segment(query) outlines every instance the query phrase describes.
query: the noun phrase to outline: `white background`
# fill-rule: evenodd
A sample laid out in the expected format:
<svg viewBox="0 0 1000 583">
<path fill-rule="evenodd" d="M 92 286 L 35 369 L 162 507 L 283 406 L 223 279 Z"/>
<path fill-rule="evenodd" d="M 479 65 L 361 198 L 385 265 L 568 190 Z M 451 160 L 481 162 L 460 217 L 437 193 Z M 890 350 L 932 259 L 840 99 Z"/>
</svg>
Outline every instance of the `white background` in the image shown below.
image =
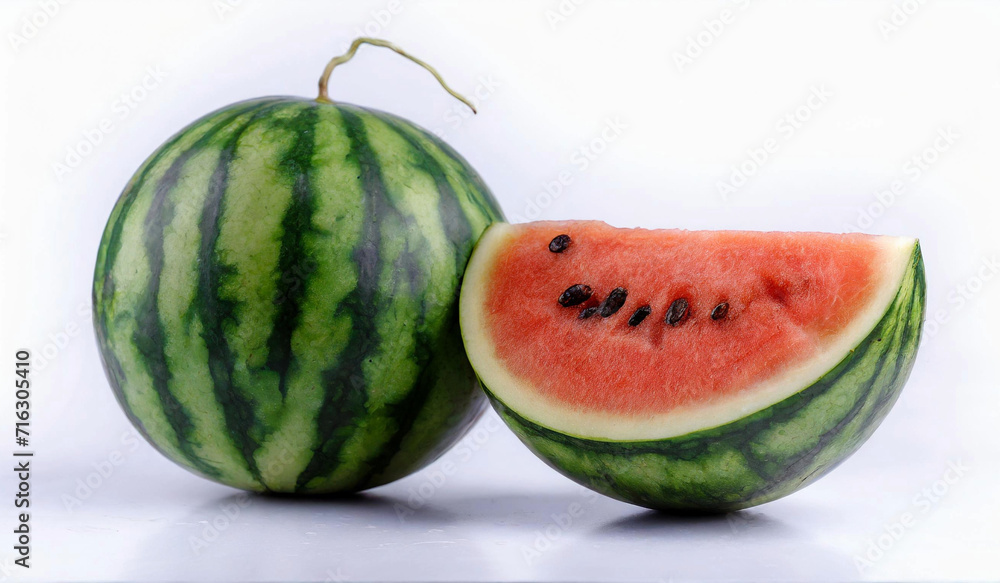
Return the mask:
<svg viewBox="0 0 1000 583">
<path fill-rule="evenodd" d="M 222 1 L 63 1 L 55 15 L 44 17 L 43 1 L 0 2 L 0 136 L 1 369 L 12 366 L 14 349 L 28 346 L 35 353 L 32 570 L 11 567 L 14 475 L 0 470 L 0 579 L 453 580 L 886 580 L 1000 580 L 1000 452 L 997 366 L 1000 284 L 989 264 L 1000 258 L 998 155 L 1000 151 L 1000 2 L 885 1 L 617 2 L 583 1 L 405 2 L 391 15 L 389 2 Z M 88 313 L 92 266 L 104 222 L 124 183 L 152 150 L 186 122 L 230 102 L 270 94 L 312 95 L 321 68 L 366 27 L 434 64 L 458 91 L 479 96 L 480 115 L 471 119 L 424 71 L 383 49 L 366 47 L 330 81 L 332 98 L 394 112 L 442 134 L 481 172 L 511 218 L 600 218 L 620 226 L 850 231 L 919 236 L 927 263 L 929 319 L 912 378 L 888 419 L 861 451 L 829 476 L 798 494 L 755 509 L 714 519 L 670 518 L 585 493 L 535 460 L 491 414 L 475 438 L 444 457 L 458 468 L 442 481 L 441 465 L 349 502 L 237 498 L 236 491 L 191 476 L 133 439 L 100 369 Z M 718 186 L 770 138 L 777 148 L 728 199 Z M 12 433 L 14 395 L 0 391 L 0 437 Z M 101 141 L 74 161 L 66 156 L 96 130 Z M 918 177 L 907 163 L 915 154 L 935 159 Z M 544 191 L 561 173 L 568 183 L 554 198 Z M 599 139 L 609 122 L 625 126 L 611 141 Z M 804 122 L 792 133 L 780 120 L 797 113 Z M 575 503 L 583 514 L 567 522 L 562 516 Z M 875 194 L 901 183 L 895 200 Z M 142 99 L 129 108 L 120 95 L 133 92 Z M 813 90 L 831 95 L 807 108 Z M 934 137 L 951 129 L 949 144 Z"/>
</svg>

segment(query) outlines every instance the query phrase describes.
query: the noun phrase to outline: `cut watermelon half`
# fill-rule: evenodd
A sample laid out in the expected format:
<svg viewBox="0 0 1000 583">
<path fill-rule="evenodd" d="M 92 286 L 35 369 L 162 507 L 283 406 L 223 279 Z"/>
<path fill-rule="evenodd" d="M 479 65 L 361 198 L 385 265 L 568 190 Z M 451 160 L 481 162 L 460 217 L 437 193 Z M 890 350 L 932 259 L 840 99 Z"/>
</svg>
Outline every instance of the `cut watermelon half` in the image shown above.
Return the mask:
<svg viewBox="0 0 1000 583">
<path fill-rule="evenodd" d="M 791 492 L 826 472 L 858 448 L 886 414 L 910 372 L 920 333 L 924 308 L 923 268 L 918 243 L 911 238 L 813 233 L 617 229 L 600 222 L 541 222 L 517 225 L 496 224 L 483 235 L 466 271 L 461 300 L 462 332 L 470 359 L 495 407 L 524 442 L 549 463 L 567 475 L 608 495 L 653 508 L 734 509 L 761 503 Z"/>
</svg>

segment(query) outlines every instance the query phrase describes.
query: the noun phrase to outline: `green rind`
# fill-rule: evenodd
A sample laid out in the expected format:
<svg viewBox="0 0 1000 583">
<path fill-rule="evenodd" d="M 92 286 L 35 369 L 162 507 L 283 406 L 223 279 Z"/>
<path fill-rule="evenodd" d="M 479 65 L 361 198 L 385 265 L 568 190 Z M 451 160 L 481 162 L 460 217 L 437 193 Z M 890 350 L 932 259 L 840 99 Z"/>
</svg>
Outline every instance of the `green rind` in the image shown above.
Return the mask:
<svg viewBox="0 0 1000 583">
<path fill-rule="evenodd" d="M 504 218 L 498 205 L 475 171 L 439 139 L 396 116 L 353 106 L 279 97 L 237 103 L 201 118 L 170 139 L 145 162 L 127 186 L 111 214 L 98 252 L 93 291 L 95 332 L 109 382 L 132 423 L 167 457 L 202 476 L 241 488 L 260 491 L 334 493 L 360 490 L 398 479 L 432 461 L 464 434 L 486 406 L 461 342 L 457 316 L 458 289 L 473 246 L 488 225 Z"/>
<path fill-rule="evenodd" d="M 871 435 L 895 402 L 912 369 L 922 329 L 925 306 L 924 264 L 917 244 L 895 298 L 877 325 L 841 362 L 812 385 L 786 399 L 737 421 L 670 439 L 646 441 L 602 441 L 572 436 L 538 424 L 508 408 L 483 384 L 494 407 L 519 438 L 546 463 L 574 481 L 613 498 L 654 509 L 669 510 L 730 511 L 754 506 L 788 495 L 826 474 L 857 450 Z"/>
</svg>

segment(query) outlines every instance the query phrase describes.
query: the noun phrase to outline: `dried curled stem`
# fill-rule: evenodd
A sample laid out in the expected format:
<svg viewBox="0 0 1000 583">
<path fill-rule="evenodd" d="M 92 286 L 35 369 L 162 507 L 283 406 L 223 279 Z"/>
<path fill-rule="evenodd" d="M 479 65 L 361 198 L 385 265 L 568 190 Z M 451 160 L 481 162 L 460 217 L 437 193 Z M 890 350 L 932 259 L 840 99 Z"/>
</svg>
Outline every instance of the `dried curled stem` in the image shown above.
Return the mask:
<svg viewBox="0 0 1000 583">
<path fill-rule="evenodd" d="M 319 92 L 318 101 L 332 103 L 328 93 L 328 82 L 334 68 L 350 60 L 354 56 L 361 44 L 368 44 L 390 49 L 426 69 L 433 75 L 447 92 L 470 108 L 476 114 L 476 109 L 470 101 L 450 88 L 438 72 L 425 62 L 407 53 L 402 49 L 387 41 L 368 37 L 361 37 L 354 40 L 345 54 L 334 58 L 328 63 L 319 80 Z"/>
</svg>

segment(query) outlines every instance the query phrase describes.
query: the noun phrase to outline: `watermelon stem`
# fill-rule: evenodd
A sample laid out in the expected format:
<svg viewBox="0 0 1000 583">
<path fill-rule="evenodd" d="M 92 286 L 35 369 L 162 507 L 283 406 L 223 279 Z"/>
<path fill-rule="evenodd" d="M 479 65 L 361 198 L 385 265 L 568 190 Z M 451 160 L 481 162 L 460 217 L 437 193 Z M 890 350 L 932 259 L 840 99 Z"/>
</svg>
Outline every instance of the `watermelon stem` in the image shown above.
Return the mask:
<svg viewBox="0 0 1000 583">
<path fill-rule="evenodd" d="M 354 40 L 345 54 L 334 58 L 328 63 L 319 80 L 319 95 L 316 101 L 332 103 L 328 93 L 328 82 L 334 68 L 350 60 L 354 56 L 361 44 L 368 44 L 390 49 L 426 69 L 433 75 L 447 92 L 470 108 L 474 114 L 478 112 L 472 102 L 450 88 L 438 72 L 425 62 L 409 54 L 395 45 L 385 40 L 368 37 L 359 37 Z"/>
</svg>

